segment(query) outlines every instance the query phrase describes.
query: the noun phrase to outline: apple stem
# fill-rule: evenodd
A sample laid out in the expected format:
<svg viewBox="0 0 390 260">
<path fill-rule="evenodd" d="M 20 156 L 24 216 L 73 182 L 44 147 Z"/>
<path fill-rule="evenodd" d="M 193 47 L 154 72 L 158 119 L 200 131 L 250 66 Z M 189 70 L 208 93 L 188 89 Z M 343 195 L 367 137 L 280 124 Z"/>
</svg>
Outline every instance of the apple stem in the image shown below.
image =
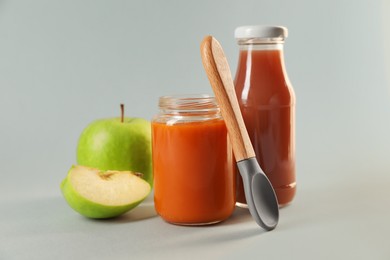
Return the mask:
<svg viewBox="0 0 390 260">
<path fill-rule="evenodd" d="M 121 123 L 125 122 L 124 121 L 124 104 L 120 104 L 121 114 Z"/>
</svg>

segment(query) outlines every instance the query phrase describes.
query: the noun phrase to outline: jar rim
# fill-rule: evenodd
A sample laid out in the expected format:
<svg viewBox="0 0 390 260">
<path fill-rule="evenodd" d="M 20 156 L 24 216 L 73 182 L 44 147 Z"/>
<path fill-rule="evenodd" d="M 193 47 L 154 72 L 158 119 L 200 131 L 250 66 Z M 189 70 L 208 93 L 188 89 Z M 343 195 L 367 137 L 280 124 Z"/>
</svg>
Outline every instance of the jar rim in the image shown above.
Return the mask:
<svg viewBox="0 0 390 260">
<path fill-rule="evenodd" d="M 205 109 L 210 110 L 219 109 L 218 105 L 216 101 L 215 97 L 208 94 L 178 94 L 176 95 L 171 95 L 161 96 L 159 99 L 159 107 L 163 109 L 186 110 L 203 110 Z"/>
<path fill-rule="evenodd" d="M 159 100 L 166 99 L 195 99 L 193 100 L 202 99 L 206 99 L 211 98 L 209 99 L 214 99 L 214 96 L 207 94 L 197 93 L 194 93 L 190 94 L 176 94 L 160 96 L 159 99 Z"/>
<path fill-rule="evenodd" d="M 161 96 L 159 99 L 159 113 L 154 119 L 155 122 L 163 122 L 170 125 L 181 123 L 200 122 L 217 119 L 220 120 L 222 118 L 218 104 L 214 96 L 206 94 L 185 94 L 183 95 L 177 95 Z"/>
</svg>

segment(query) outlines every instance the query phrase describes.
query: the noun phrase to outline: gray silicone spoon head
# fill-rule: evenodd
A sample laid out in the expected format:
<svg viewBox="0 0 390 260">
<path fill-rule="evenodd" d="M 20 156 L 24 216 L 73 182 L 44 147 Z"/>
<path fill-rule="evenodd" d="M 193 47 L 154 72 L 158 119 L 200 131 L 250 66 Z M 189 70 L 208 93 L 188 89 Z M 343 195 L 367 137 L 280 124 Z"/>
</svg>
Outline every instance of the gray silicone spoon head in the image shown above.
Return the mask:
<svg viewBox="0 0 390 260">
<path fill-rule="evenodd" d="M 255 157 L 254 157 L 237 162 L 238 169 L 243 180 L 245 195 L 248 207 L 252 216 L 260 226 L 267 230 L 271 230 L 275 228 L 278 223 L 279 216 L 279 212 L 277 200 L 273 187 L 259 165 Z"/>
<path fill-rule="evenodd" d="M 219 105 L 228 130 L 230 141 L 231 141 L 238 168 L 243 179 L 246 200 L 251 214 L 257 224 L 267 230 L 271 230 L 275 228 L 278 223 L 279 217 L 279 211 L 277 199 L 274 189 L 258 163 L 244 123 L 236 96 L 229 66 L 221 46 L 216 39 L 211 36 L 206 36 L 201 45 L 201 50 L 202 62 Z"/>
</svg>

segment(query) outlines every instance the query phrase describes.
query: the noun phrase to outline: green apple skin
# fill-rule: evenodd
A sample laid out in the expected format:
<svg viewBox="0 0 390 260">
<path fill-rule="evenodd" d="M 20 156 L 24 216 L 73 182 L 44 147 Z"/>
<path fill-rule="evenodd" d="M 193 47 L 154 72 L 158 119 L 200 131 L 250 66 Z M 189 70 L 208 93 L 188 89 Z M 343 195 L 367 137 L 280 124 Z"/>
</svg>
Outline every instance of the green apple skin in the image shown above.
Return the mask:
<svg viewBox="0 0 390 260">
<path fill-rule="evenodd" d="M 150 191 L 150 186 L 148 193 L 145 194 L 144 198 L 140 199 L 140 200 L 130 204 L 120 206 L 116 205 L 117 206 L 104 205 L 94 202 L 80 195 L 73 187 L 68 177 L 73 169 L 79 166 L 72 166 L 68 173 L 67 177 L 62 181 L 60 187 L 64 197 L 67 202 L 69 206 L 82 215 L 89 218 L 100 219 L 104 219 L 116 217 L 121 215 L 129 211 L 137 206 L 145 199 L 147 195 Z M 104 196 L 104 194 L 101 195 Z"/>
<path fill-rule="evenodd" d="M 77 164 L 105 170 L 132 171 L 141 173 L 143 179 L 153 186 L 152 160 L 151 145 L 151 125 L 149 121 L 141 118 L 130 118 L 125 117 L 122 123 L 120 118 L 103 119 L 94 121 L 85 128 L 79 139 L 77 150 Z"/>
</svg>

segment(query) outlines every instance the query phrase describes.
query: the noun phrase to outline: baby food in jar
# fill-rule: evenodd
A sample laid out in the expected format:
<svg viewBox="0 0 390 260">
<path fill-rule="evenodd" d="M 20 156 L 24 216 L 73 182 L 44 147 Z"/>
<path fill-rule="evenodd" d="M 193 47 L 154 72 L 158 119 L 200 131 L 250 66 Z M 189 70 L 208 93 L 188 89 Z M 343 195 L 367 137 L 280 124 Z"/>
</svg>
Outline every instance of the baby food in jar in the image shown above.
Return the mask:
<svg viewBox="0 0 390 260">
<path fill-rule="evenodd" d="M 167 222 L 184 225 L 202 225 L 216 223 L 227 219 L 233 212 L 236 200 L 235 195 L 235 177 L 233 156 L 231 146 L 228 139 L 227 130 L 214 97 L 206 95 L 190 95 L 186 96 L 164 96 L 159 99 L 159 113 L 152 121 L 152 146 L 154 181 L 154 200 L 157 213 Z"/>
</svg>

